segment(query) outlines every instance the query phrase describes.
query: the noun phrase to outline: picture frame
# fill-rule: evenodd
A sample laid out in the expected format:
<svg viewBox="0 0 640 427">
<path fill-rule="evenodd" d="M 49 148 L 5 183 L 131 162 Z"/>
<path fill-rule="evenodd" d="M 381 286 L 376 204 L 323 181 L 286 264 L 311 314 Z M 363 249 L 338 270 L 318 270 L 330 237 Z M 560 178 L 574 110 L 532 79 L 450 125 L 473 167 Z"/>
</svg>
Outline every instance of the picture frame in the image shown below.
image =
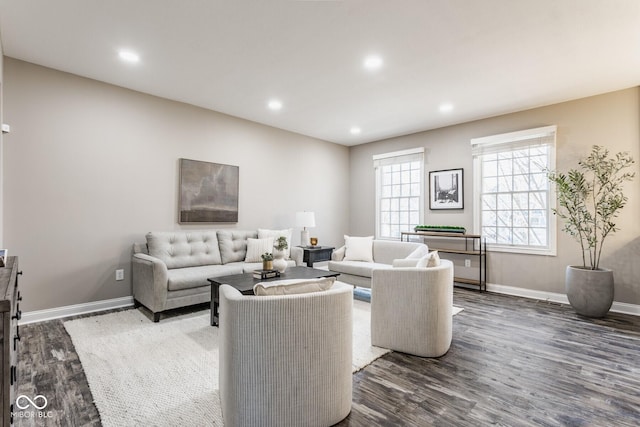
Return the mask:
<svg viewBox="0 0 640 427">
<path fill-rule="evenodd" d="M 463 169 L 453 169 L 434 171 L 429 171 L 429 210 L 439 210 L 464 209 L 464 192 Z"/>
<path fill-rule="evenodd" d="M 178 218 L 178 222 L 182 224 L 195 223 L 238 223 L 239 175 L 239 167 L 230 165 L 180 158 L 180 172 Z"/>
</svg>

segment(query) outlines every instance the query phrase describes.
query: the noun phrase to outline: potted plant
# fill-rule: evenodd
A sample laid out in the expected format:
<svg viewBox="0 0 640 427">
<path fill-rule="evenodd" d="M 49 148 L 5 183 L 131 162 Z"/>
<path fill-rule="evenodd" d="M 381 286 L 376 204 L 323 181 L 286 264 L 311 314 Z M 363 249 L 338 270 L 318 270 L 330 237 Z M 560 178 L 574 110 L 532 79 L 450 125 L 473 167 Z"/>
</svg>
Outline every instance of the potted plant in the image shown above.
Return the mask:
<svg viewBox="0 0 640 427">
<path fill-rule="evenodd" d="M 614 221 L 628 199 L 623 193 L 623 183 L 632 180 L 634 173 L 626 171 L 634 162 L 628 152 L 621 152 L 610 158 L 608 150 L 600 146 L 594 145 L 589 156 L 579 161 L 579 169 L 571 169 L 568 173 L 550 172 L 547 177 L 556 187 L 558 207 L 552 212 L 565 221 L 563 230 L 580 242 L 583 266 L 568 266 L 566 270 L 565 284 L 568 301 L 578 314 L 596 318 L 605 316 L 613 304 L 614 292 L 613 271 L 600 267 L 600 260 L 605 239 L 618 230 Z"/>
<path fill-rule="evenodd" d="M 287 267 L 287 263 L 284 258 L 285 254 L 284 250 L 288 248 L 287 237 L 281 236 L 275 240 L 274 245 L 274 256 L 273 267 L 281 273 L 284 273 Z"/>
<path fill-rule="evenodd" d="M 263 270 L 272 270 L 273 268 L 273 255 L 267 252 L 263 254 L 262 253 L 261 257 L 263 261 Z"/>
</svg>

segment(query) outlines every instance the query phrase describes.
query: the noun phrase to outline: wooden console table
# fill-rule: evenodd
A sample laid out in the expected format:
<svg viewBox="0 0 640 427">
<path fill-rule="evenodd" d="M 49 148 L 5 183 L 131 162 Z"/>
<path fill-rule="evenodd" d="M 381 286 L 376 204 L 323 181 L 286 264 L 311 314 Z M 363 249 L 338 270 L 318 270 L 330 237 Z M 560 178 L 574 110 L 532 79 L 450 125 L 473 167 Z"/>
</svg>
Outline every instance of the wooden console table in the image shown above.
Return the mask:
<svg viewBox="0 0 640 427">
<path fill-rule="evenodd" d="M 481 291 L 486 291 L 487 265 L 486 246 L 486 239 L 480 235 L 442 232 L 429 232 L 420 231 L 416 232 L 401 232 L 401 241 L 409 241 L 410 236 L 420 236 L 423 240 L 430 239 L 464 239 L 464 249 L 445 248 L 429 247 L 430 250 L 436 250 L 440 253 L 460 254 L 479 258 L 478 279 L 472 279 L 460 277 L 454 277 L 454 282 L 476 286 Z"/>
</svg>

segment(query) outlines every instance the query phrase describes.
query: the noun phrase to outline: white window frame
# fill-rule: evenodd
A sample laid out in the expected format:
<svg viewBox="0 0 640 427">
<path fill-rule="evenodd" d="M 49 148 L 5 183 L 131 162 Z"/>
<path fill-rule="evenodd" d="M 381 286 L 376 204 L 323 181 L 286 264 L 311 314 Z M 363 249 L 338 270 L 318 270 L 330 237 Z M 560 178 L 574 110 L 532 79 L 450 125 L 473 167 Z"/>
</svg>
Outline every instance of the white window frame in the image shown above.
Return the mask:
<svg viewBox="0 0 640 427">
<path fill-rule="evenodd" d="M 376 239 L 399 240 L 400 236 L 397 238 L 389 236 L 382 236 L 381 229 L 381 210 L 382 188 L 382 178 L 381 167 L 387 165 L 419 161 L 420 165 L 420 178 L 419 203 L 419 220 L 417 225 L 423 223 L 424 217 L 424 204 L 425 200 L 424 195 L 425 182 L 424 169 L 424 147 L 417 148 L 381 154 L 374 155 L 373 159 L 375 174 L 375 233 Z M 403 231 L 413 231 L 408 229 Z"/>
<path fill-rule="evenodd" d="M 471 140 L 474 170 L 473 191 L 474 201 L 473 205 L 474 229 L 475 233 L 482 234 L 482 162 L 481 155 L 494 152 L 515 150 L 519 146 L 533 145 L 543 137 L 550 147 L 548 165 L 549 170 L 555 170 L 556 160 L 556 137 L 557 127 L 554 125 L 473 139 Z M 557 255 L 557 220 L 552 210 L 556 207 L 555 187 L 550 182 L 547 194 L 547 247 L 543 248 L 495 243 L 487 243 L 487 249 L 491 251 L 553 256 Z"/>
</svg>

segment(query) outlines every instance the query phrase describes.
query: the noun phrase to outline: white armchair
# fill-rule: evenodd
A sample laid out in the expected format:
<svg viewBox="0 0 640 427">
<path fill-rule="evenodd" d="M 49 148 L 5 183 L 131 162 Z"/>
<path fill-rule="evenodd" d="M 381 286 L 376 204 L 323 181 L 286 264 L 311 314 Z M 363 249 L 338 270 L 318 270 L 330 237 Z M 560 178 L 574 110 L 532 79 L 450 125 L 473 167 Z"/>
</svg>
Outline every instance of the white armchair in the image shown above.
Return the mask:
<svg viewBox="0 0 640 427">
<path fill-rule="evenodd" d="M 229 285 L 220 285 L 220 319 L 219 324 L 220 348 L 219 389 L 225 426 L 329 426 L 337 423 L 350 413 L 352 398 L 352 332 L 353 286 L 337 282 L 326 291 L 289 295 L 245 296 Z"/>
<path fill-rule="evenodd" d="M 452 339 L 453 275 L 453 264 L 447 260 L 441 260 L 440 266 L 427 268 L 397 268 L 373 271 L 371 306 L 371 339 L 373 345 L 423 357 L 438 357 L 444 355 L 449 349 Z"/>
</svg>

